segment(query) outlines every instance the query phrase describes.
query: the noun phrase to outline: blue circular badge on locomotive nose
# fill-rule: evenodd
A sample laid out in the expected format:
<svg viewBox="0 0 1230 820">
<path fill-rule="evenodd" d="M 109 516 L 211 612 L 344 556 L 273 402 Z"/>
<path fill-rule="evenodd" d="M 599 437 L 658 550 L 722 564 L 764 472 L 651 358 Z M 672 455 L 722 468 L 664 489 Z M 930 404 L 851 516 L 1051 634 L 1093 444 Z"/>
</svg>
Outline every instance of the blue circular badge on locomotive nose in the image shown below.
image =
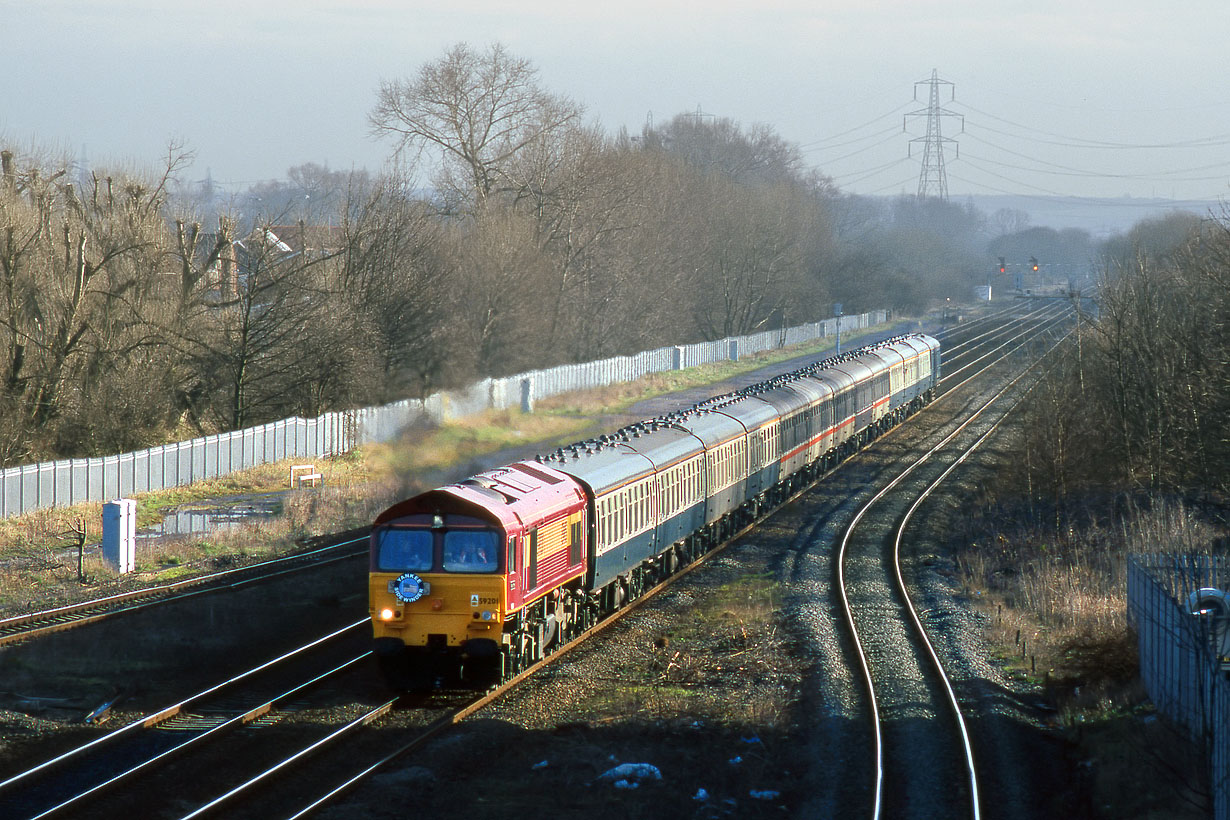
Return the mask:
<svg viewBox="0 0 1230 820">
<path fill-rule="evenodd" d="M 410 603 L 418 600 L 426 594 L 427 587 L 420 577 L 413 573 L 404 573 L 395 580 L 393 590 L 398 600 L 404 603 Z"/>
</svg>

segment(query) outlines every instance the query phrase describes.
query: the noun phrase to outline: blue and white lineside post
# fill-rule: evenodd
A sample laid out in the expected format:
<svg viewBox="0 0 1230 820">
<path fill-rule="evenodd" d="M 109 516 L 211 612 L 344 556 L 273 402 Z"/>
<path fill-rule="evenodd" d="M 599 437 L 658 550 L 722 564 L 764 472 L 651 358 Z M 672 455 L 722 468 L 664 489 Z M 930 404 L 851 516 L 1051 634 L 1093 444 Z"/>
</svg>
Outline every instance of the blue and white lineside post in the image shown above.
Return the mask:
<svg viewBox="0 0 1230 820">
<path fill-rule="evenodd" d="M 131 499 L 120 499 L 104 504 L 103 515 L 103 558 L 114 567 L 120 575 L 135 571 L 136 501 Z"/>
</svg>

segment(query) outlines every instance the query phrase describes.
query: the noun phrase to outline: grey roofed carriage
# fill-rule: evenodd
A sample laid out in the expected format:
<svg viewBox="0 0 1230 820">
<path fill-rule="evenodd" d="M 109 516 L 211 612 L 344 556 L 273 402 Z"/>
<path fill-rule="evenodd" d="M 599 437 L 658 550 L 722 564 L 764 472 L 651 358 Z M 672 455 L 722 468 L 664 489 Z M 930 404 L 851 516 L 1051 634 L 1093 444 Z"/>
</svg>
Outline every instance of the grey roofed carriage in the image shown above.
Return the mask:
<svg viewBox="0 0 1230 820">
<path fill-rule="evenodd" d="M 681 461 L 702 455 L 704 451 L 700 440 L 684 428 L 660 420 L 632 425 L 617 432 L 561 449 L 538 460 L 577 479 L 590 490 L 588 546 L 590 581 L 591 588 L 602 587 L 641 562 L 670 546 L 681 534 L 698 529 L 703 522 L 705 506 L 703 499 L 668 521 L 658 521 L 658 498 L 650 499 L 655 519 L 648 530 L 635 532 L 601 543 L 603 499 L 626 485 L 658 473 Z"/>
<path fill-rule="evenodd" d="M 939 342 L 928 336 L 908 336 L 895 341 L 894 347 L 905 358 L 912 358 L 916 353 L 929 358 L 929 375 L 905 387 L 892 397 L 891 405 L 894 409 L 901 405 L 906 404 L 934 387 L 939 372 Z"/>
<path fill-rule="evenodd" d="M 658 473 L 682 460 L 700 455 L 704 450 L 702 441 L 684 425 L 663 419 L 650 420 L 624 429 L 630 432 L 629 446 L 634 448 L 652 462 Z"/>
<path fill-rule="evenodd" d="M 617 488 L 654 472 L 654 464 L 631 445 L 631 438 L 625 441 L 623 437 L 616 434 L 562 448 L 549 455 L 539 457 L 539 461 L 568 474 L 585 483 L 597 498 Z"/>
<path fill-rule="evenodd" d="M 701 406 L 729 416 L 739 421 L 746 431 L 755 430 L 779 418 L 778 409 L 759 395 L 752 395 L 741 392 L 717 397 Z"/>
<path fill-rule="evenodd" d="M 796 372 L 772 380 L 751 394 L 773 407 L 782 421 L 778 429 L 779 446 L 779 480 L 799 471 L 808 461 L 808 449 L 798 449 L 815 435 L 819 426 L 814 413 L 807 415 L 802 413 L 808 408 L 820 408 L 825 400 L 831 397 L 833 392 L 832 386 Z"/>
<path fill-rule="evenodd" d="M 667 417 L 696 435 L 704 444 L 706 452 L 706 463 L 704 492 L 707 498 L 705 522 L 710 524 L 740 506 L 745 499 L 746 463 L 746 431 L 742 423 L 726 414 L 708 409 L 699 409 L 680 414 L 683 418 Z M 732 484 L 715 490 L 710 484 L 715 449 L 735 439 L 744 439 L 742 475 L 737 476 Z"/>
</svg>

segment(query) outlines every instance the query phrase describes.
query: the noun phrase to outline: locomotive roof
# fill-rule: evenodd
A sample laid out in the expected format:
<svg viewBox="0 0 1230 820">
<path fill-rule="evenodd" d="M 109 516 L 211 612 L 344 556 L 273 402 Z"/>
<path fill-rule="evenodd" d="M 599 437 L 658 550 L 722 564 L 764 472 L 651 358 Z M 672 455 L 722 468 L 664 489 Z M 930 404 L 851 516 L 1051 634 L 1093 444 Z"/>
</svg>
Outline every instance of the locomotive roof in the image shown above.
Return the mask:
<svg viewBox="0 0 1230 820">
<path fill-rule="evenodd" d="M 528 521 L 552 512 L 573 508 L 582 503 L 581 493 L 570 476 L 540 464 L 521 462 L 516 464 L 496 468 L 402 501 L 381 513 L 375 520 L 376 525 L 414 514 L 461 513 L 487 518 L 505 527 L 510 526 L 517 520 Z"/>
</svg>

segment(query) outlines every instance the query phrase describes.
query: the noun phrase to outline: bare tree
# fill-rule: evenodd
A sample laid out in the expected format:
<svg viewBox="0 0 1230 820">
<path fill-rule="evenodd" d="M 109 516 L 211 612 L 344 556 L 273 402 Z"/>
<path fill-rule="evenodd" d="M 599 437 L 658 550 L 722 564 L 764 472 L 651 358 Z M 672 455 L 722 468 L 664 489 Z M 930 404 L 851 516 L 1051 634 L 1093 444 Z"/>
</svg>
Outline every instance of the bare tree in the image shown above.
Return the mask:
<svg viewBox="0 0 1230 820">
<path fill-rule="evenodd" d="M 5 348 L 0 393 L 6 416 L 20 419 L 23 430 L 3 454 L 8 459 L 62 449 L 91 449 L 93 441 L 107 447 L 109 435 L 98 437 L 97 430 L 119 431 L 120 420 L 90 418 L 89 405 L 113 386 L 109 375 L 126 368 L 155 342 L 141 316 L 140 305 L 157 291 L 158 261 L 166 240 L 161 214 L 170 177 L 185 162 L 185 155 L 172 145 L 161 177 L 146 178 L 136 175 L 95 175 L 81 191 L 69 181 L 64 167 L 46 172 L 31 159 L 23 168 L 10 152 L 4 159 L 4 184 L 0 194 L 0 337 Z M 123 424 L 136 428 L 141 420 L 161 416 L 162 408 L 152 401 L 141 419 L 124 419 Z M 96 431 L 87 436 L 80 433 L 89 427 Z"/>
<path fill-rule="evenodd" d="M 462 353 L 473 358 L 468 364 L 478 375 L 506 375 L 537 366 L 552 360 L 553 347 L 542 329 L 545 325 L 542 309 L 542 294 L 550 292 L 551 261 L 539 248 L 535 240 L 536 227 L 528 216 L 490 203 L 465 230 L 456 230 L 451 238 L 458 271 L 453 286 L 465 297 L 459 300 Z"/>
<path fill-rule="evenodd" d="M 481 52 L 461 42 L 437 60 L 423 65 L 414 79 L 382 82 L 369 121 L 373 134 L 395 138 L 398 152 L 433 150 L 443 163 L 437 183 L 441 193 L 468 212 L 506 184 L 507 164 L 531 143 L 578 120 L 581 108 L 569 100 L 548 93 L 538 85 L 537 69 L 527 60 L 515 57 L 497 42 Z"/>
<path fill-rule="evenodd" d="M 789 185 L 752 190 L 710 180 L 706 212 L 707 252 L 699 257 L 697 325 L 706 338 L 714 339 L 751 333 L 766 327 L 772 318 L 785 310 L 800 288 L 802 263 L 801 245 L 806 211 Z"/>
<path fill-rule="evenodd" d="M 456 270 L 449 260 L 445 241 L 446 229 L 413 194 L 412 180 L 391 175 L 379 181 L 353 215 L 344 221 L 345 245 L 340 284 L 341 298 L 358 319 L 377 362 L 377 372 L 370 385 L 374 400 L 387 401 L 404 396 L 407 389 L 419 396 L 427 396 L 439 386 L 456 359 L 455 340 L 460 293 L 451 284 Z"/>
<path fill-rule="evenodd" d="M 992 213 L 991 221 L 1001 236 L 1019 233 L 1029 227 L 1030 217 L 1028 213 L 1019 209 L 1001 208 Z"/>
<path fill-rule="evenodd" d="M 676 116 L 658 129 L 646 128 L 641 138 L 647 146 L 679 157 L 703 174 L 717 174 L 733 182 L 746 185 L 773 184 L 797 181 L 804 175 L 804 162 L 799 148 L 778 135 L 772 127 L 762 124 L 755 125 L 746 131 L 735 121 L 725 118 L 711 118 L 699 114 L 685 113 Z"/>
</svg>

